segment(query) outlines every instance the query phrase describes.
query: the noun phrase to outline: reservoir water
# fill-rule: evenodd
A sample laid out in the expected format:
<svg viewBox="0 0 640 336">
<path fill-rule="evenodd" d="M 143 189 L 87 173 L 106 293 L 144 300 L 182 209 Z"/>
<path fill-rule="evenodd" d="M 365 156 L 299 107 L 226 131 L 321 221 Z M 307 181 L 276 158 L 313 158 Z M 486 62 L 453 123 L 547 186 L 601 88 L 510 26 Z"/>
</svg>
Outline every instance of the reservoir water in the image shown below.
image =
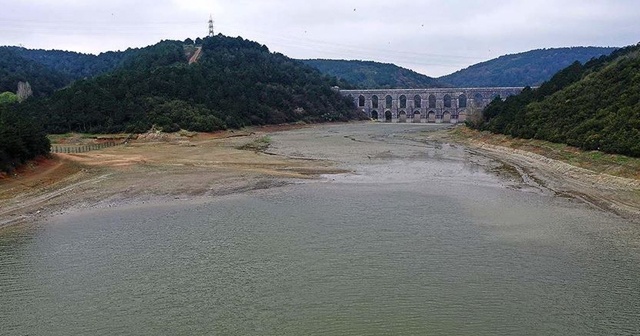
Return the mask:
<svg viewBox="0 0 640 336">
<path fill-rule="evenodd" d="M 272 136 L 272 151 L 287 156 L 333 159 L 354 173 L 328 176 L 316 181 L 300 181 L 281 187 L 193 201 L 87 210 L 60 215 L 33 226 L 8 230 L 0 235 L 0 335 L 92 335 L 99 334 L 234 335 L 640 335 L 640 253 L 637 249 L 640 230 L 637 225 L 572 199 L 557 197 L 533 188 L 521 188 L 491 171 L 492 161 L 455 146 L 417 138 L 434 127 L 407 125 L 336 125 L 285 132 Z"/>
</svg>

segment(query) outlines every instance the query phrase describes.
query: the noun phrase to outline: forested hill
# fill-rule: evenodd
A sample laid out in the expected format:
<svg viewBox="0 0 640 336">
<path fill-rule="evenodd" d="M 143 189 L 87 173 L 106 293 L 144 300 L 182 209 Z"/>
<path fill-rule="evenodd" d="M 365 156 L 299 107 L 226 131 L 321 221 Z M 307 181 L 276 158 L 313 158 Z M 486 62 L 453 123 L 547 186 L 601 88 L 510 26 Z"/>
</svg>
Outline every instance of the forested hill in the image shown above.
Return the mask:
<svg viewBox="0 0 640 336">
<path fill-rule="evenodd" d="M 301 60 L 306 64 L 311 66 L 330 76 L 333 76 L 343 80 L 359 88 L 366 89 L 401 88 L 407 89 L 416 88 L 421 88 L 442 87 L 443 85 L 433 78 L 418 73 L 411 70 L 399 67 L 393 64 L 380 63 L 371 61 L 310 59 L 312 60 Z"/>
<path fill-rule="evenodd" d="M 122 52 L 118 51 L 102 53 L 98 55 L 80 53 L 76 52 L 57 50 L 28 49 L 20 47 L 1 47 L 5 49 L 11 50 L 17 55 L 23 58 L 37 63 L 45 67 L 50 70 L 63 74 L 73 79 L 87 78 L 92 77 L 115 70 L 122 62 L 127 57 L 131 56 L 136 53 L 138 49 L 130 49 Z"/>
<path fill-rule="evenodd" d="M 592 60 L 583 65 L 577 62 L 564 69 L 536 90 L 525 89 L 520 95 L 509 97 L 505 101 L 495 100 L 484 110 L 483 120 L 471 125 L 484 130 L 525 138 L 533 138 L 567 144 L 589 150 L 594 150 L 640 157 L 640 44 L 617 50 L 608 56 Z"/>
<path fill-rule="evenodd" d="M 25 59 L 17 54 L 14 50 L 4 47 L 0 47 L 0 93 L 5 92 L 17 93 L 18 82 L 29 82 L 31 86 L 34 96 L 43 96 L 51 94 L 56 90 L 68 84 L 73 80 L 72 77 L 48 68 L 43 65 L 31 60 Z"/>
<path fill-rule="evenodd" d="M 558 48 L 534 50 L 522 53 L 502 56 L 498 58 L 477 64 L 443 77 L 437 78 L 437 80 L 455 87 L 510 87 L 537 86 L 551 78 L 555 73 L 577 61 L 583 63 L 603 55 L 608 55 L 617 48 L 603 47 L 572 47 L 570 48 Z"/>
<path fill-rule="evenodd" d="M 120 67 L 136 61 L 138 54 L 146 52 L 148 48 L 130 48 L 124 51 L 107 52 L 96 55 L 57 50 L 28 49 L 21 47 L 5 46 L 0 48 L 0 92 L 16 92 L 18 82 L 28 82 L 36 97 L 46 96 L 78 79 L 89 78 L 114 71 Z"/>
<path fill-rule="evenodd" d="M 29 100 L 19 106 L 21 113 L 37 117 L 51 134 L 71 131 L 101 133 L 108 132 L 143 132 L 155 125 L 166 131 L 182 129 L 205 131 L 253 125 L 282 123 L 302 120 L 308 122 L 354 119 L 359 116 L 352 102 L 330 88 L 340 83 L 297 61 L 269 51 L 267 47 L 251 41 L 219 35 L 202 40 L 203 54 L 198 63 L 189 65 L 184 54 L 184 43 L 179 41 L 166 41 L 144 49 L 113 72 L 93 78 L 80 80 L 45 99 Z"/>
</svg>

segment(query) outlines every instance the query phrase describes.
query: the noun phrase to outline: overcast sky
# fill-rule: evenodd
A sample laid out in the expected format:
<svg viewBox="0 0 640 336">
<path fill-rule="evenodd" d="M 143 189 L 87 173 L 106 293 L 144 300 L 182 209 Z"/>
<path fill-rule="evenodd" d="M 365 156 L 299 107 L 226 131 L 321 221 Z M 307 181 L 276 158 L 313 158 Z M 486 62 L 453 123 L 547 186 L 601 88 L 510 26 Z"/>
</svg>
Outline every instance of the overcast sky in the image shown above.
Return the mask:
<svg viewBox="0 0 640 336">
<path fill-rule="evenodd" d="M 239 36 L 265 44 L 272 50 L 294 58 L 357 59 L 393 63 L 433 77 L 450 73 L 473 64 L 503 55 L 541 48 L 573 46 L 624 46 L 640 42 L 640 0 L 418 0 L 370 1 L 358 0 L 120 0 L 97 1 L 88 0 L 0 0 L 0 45 L 22 45 L 28 48 L 58 49 L 91 53 L 146 46 L 164 39 L 186 39 L 206 36 L 208 29 L 207 21 L 212 13 L 215 23 L 215 32 L 230 36 Z"/>
</svg>

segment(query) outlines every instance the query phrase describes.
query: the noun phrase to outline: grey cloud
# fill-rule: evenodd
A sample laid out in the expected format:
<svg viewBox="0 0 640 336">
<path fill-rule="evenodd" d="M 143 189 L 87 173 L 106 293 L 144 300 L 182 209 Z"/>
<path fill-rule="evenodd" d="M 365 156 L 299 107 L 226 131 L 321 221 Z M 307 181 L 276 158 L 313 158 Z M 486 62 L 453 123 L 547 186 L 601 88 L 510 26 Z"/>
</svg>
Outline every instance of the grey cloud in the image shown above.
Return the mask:
<svg viewBox="0 0 640 336">
<path fill-rule="evenodd" d="M 323 58 L 364 59 L 396 63 L 433 76 L 449 73 L 477 62 L 505 54 L 546 47 L 589 45 L 619 46 L 637 43 L 640 35 L 640 14 L 635 0 L 604 1 L 550 0 L 526 1 L 515 0 L 393 1 L 337 0 L 310 1 L 278 0 L 265 1 L 251 0 L 195 0 L 184 2 L 178 0 L 108 1 L 41 0 L 28 2 L 14 1 L 6 5 L 0 16 L 0 46 L 21 44 L 33 48 L 54 48 L 96 53 L 102 51 L 149 45 L 160 40 L 204 36 L 209 13 L 213 13 L 217 31 L 232 36 L 240 35 L 267 45 L 273 50 L 298 58 Z"/>
</svg>

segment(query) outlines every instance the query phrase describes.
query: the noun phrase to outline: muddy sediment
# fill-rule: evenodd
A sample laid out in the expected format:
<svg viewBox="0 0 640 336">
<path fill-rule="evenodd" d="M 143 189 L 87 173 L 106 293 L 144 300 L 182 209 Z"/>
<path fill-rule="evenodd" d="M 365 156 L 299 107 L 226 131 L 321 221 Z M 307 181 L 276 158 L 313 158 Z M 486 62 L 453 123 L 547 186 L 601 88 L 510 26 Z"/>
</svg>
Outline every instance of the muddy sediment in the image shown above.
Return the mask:
<svg viewBox="0 0 640 336">
<path fill-rule="evenodd" d="M 353 123 L 355 124 L 275 127 L 223 133 L 181 136 L 141 137 L 124 145 L 78 154 L 55 154 L 52 159 L 16 176 L 0 180 L 0 227 L 32 221 L 63 211 L 96 207 L 116 207 L 125 204 L 185 201 L 284 185 L 328 174 L 357 173 L 357 167 L 419 156 L 441 161 L 454 160 L 475 164 L 513 181 L 513 185 L 537 189 L 560 196 L 580 199 L 592 205 L 634 220 L 640 220 L 640 181 L 598 173 L 533 153 L 479 142 L 467 141 L 461 144 L 447 135 L 448 127 L 432 125 L 383 125 L 376 123 Z"/>
<path fill-rule="evenodd" d="M 467 144 L 480 154 L 492 158 L 516 169 L 522 177 L 525 183 L 539 185 L 550 190 L 558 196 L 577 198 L 588 204 L 606 211 L 610 211 L 628 219 L 640 222 L 640 180 L 615 176 L 603 173 L 599 173 L 534 153 L 522 150 L 493 145 L 485 143 L 472 142 Z"/>
</svg>

